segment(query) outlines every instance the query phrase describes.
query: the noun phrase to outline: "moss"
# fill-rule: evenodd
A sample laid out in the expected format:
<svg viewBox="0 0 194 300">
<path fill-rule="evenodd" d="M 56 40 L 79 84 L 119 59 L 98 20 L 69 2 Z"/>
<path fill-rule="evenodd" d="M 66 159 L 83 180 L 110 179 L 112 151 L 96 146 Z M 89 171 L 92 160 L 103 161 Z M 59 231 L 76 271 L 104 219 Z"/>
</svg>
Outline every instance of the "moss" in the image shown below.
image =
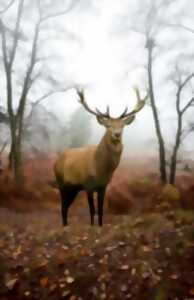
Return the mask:
<svg viewBox="0 0 194 300">
<path fill-rule="evenodd" d="M 176 218 L 182 221 L 183 222 L 189 223 L 193 222 L 194 218 L 194 211 L 192 210 L 182 210 L 180 209 L 176 211 Z"/>
<path fill-rule="evenodd" d="M 173 185 L 167 184 L 162 190 L 161 195 L 160 197 L 162 201 L 169 202 L 169 203 L 174 202 L 180 202 L 181 196 L 180 191 L 175 187 Z"/>
<path fill-rule="evenodd" d="M 146 177 L 138 180 L 134 180 L 129 182 L 129 187 L 132 188 L 142 188 L 149 189 L 153 187 L 154 186 L 154 182 L 149 178 Z"/>
</svg>

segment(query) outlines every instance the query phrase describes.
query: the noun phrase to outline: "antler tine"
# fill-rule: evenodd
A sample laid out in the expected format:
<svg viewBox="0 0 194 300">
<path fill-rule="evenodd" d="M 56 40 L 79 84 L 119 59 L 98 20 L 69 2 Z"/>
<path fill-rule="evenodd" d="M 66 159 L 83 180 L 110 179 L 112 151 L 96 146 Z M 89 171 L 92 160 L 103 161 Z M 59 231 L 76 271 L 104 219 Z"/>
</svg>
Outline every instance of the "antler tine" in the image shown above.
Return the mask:
<svg viewBox="0 0 194 300">
<path fill-rule="evenodd" d="M 96 112 L 97 112 L 99 116 L 106 118 L 111 118 L 110 115 L 110 109 L 108 105 L 105 113 L 103 113 L 97 108 L 96 107 Z"/>
<path fill-rule="evenodd" d="M 149 95 L 149 93 L 147 93 L 145 97 L 142 99 L 141 100 L 139 89 L 136 87 L 134 87 L 134 90 L 136 94 L 137 99 L 137 103 L 135 108 L 130 112 L 128 112 L 128 114 L 126 109 L 123 114 L 122 114 L 120 118 L 125 118 L 129 116 L 134 115 L 140 111 L 144 106 Z"/>
<path fill-rule="evenodd" d="M 110 108 L 111 107 L 107 106 L 106 114 L 109 119 L 110 117 Z"/>
<path fill-rule="evenodd" d="M 135 91 L 138 102 L 141 101 L 139 89 L 138 89 L 136 85 L 134 88 L 134 92 Z"/>
<path fill-rule="evenodd" d="M 78 100 L 88 112 L 96 116 L 98 116 L 98 113 L 91 109 L 88 105 L 85 100 L 84 91 L 79 89 L 76 89 L 76 91 L 79 97 L 79 100 Z"/>
<path fill-rule="evenodd" d="M 136 95 L 136 96 L 138 100 L 138 102 L 144 101 L 144 102 L 148 99 L 149 95 L 149 91 L 147 88 L 147 93 L 145 97 L 142 99 L 141 99 L 138 87 L 136 85 L 134 88 Z"/>
<path fill-rule="evenodd" d="M 106 113 L 102 113 L 99 109 L 93 110 L 90 108 L 85 100 L 84 91 L 80 89 L 77 88 L 76 90 L 79 97 L 79 101 L 88 112 L 96 116 L 97 117 L 111 118 L 110 117 L 110 110 L 109 106 L 107 106 L 107 110 Z"/>
<path fill-rule="evenodd" d="M 119 117 L 120 119 L 123 118 L 124 118 L 128 111 L 128 110 L 127 106 L 124 111 Z"/>
<path fill-rule="evenodd" d="M 78 101 L 83 104 L 84 102 L 84 95 L 83 90 L 78 90 L 77 88 L 76 91 L 79 97 L 79 100 Z"/>
</svg>

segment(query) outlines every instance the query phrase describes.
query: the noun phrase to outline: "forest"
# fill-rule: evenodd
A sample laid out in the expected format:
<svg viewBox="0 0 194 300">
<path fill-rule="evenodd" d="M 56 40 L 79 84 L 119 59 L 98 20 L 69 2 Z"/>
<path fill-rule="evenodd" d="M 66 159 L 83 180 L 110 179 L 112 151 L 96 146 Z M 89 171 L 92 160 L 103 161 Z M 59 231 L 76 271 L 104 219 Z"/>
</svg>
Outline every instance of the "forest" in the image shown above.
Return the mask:
<svg viewBox="0 0 194 300">
<path fill-rule="evenodd" d="M 120 1 L 98 0 L 0 0 L 0 63 L 1 85 L 0 106 L 0 300 L 21 300 L 25 299 L 114 300 L 124 299 L 145 300 L 194 300 L 194 5 L 188 0 L 126 0 Z"/>
</svg>

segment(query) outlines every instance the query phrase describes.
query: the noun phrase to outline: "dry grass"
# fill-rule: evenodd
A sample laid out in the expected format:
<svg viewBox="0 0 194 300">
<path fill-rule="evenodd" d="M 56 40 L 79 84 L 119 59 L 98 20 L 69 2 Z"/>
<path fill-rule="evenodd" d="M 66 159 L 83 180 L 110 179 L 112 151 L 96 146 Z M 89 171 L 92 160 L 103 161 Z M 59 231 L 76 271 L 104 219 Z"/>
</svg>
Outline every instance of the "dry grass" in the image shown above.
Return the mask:
<svg viewBox="0 0 194 300">
<path fill-rule="evenodd" d="M 160 185 L 155 167 L 155 161 L 152 166 L 151 161 L 146 161 L 142 159 L 137 162 L 134 157 L 132 165 L 122 163 L 115 173 L 112 182 L 109 184 L 106 195 L 106 211 L 116 214 L 137 214 L 145 212 L 153 212 L 160 208 L 165 210 L 172 206 L 179 207 L 186 209 L 194 208 L 194 178 L 190 175 L 180 174 L 177 179 L 177 184 L 176 189 L 168 185 L 165 189 Z M 54 180 L 53 169 L 54 158 L 41 157 L 35 160 L 27 160 L 25 163 L 25 184 L 18 189 L 13 183 L 13 179 L 9 172 L 4 172 L 0 178 L 0 206 L 2 206 L 24 211 L 38 209 L 59 209 L 60 198 L 57 190 L 52 187 L 49 182 Z M 73 205 L 73 213 L 87 206 L 86 201 L 85 193 L 80 193 Z"/>
</svg>

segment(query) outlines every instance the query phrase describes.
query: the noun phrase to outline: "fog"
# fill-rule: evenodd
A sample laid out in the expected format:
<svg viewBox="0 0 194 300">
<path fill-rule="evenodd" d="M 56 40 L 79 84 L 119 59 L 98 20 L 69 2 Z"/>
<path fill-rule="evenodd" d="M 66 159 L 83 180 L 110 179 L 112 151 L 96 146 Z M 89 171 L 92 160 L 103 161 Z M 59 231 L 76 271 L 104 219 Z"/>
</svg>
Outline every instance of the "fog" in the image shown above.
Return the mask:
<svg viewBox="0 0 194 300">
<path fill-rule="evenodd" d="M 142 97 L 146 92 L 148 84 L 146 65 L 147 61 L 147 50 L 145 46 L 146 40 L 144 36 L 146 20 L 151 1 L 122 0 L 124 1 L 96 0 L 91 1 L 83 0 L 78 0 L 68 13 L 59 15 L 47 20 L 39 40 L 40 45 L 39 56 L 43 61 L 37 64 L 36 70 L 51 78 L 46 82 L 41 80 L 32 88 L 26 108 L 26 113 L 31 108 L 30 104 L 50 90 L 76 86 L 84 88 L 86 99 L 92 108 L 98 107 L 103 112 L 109 104 L 112 116 L 117 116 L 127 107 L 131 109 L 135 106 L 136 100 L 133 89 L 134 85 L 139 87 Z M 172 80 L 176 65 L 187 74 L 194 69 L 193 51 L 194 47 L 194 34 L 171 24 L 182 24 L 194 29 L 193 17 L 194 13 L 193 4 L 188 0 L 177 0 L 171 2 L 167 9 L 163 7 L 157 16 L 150 16 L 149 23 L 155 22 L 152 34 L 155 39 L 157 47 L 154 52 L 153 76 L 155 95 L 163 133 L 170 149 L 175 134 L 176 126 L 176 113 L 175 108 L 176 90 Z M 124 141 L 127 151 L 141 151 L 144 147 L 144 153 L 155 151 L 157 147 L 156 138 L 151 108 L 149 104 L 138 114 L 134 123 L 125 129 Z M 22 73 L 26 65 L 22 61 L 29 55 L 30 43 L 37 17 L 32 4 L 26 2 L 26 14 L 22 21 L 22 33 L 24 37 L 20 47 L 21 52 L 17 55 L 15 64 L 14 93 L 15 106 L 17 106 L 17 98 L 21 89 L 20 83 L 23 79 L 21 74 L 18 78 L 17 73 Z M 78 98 L 74 88 L 70 89 L 65 92 L 53 94 L 41 103 L 47 110 L 55 114 L 64 125 L 70 118 L 72 113 L 79 107 Z M 72 1 L 58 1 L 54 4 L 48 1 L 41 1 L 45 6 L 45 14 L 63 12 Z M 93 118 L 92 123 L 92 135 L 90 139 L 91 144 L 99 141 L 104 129 Z M 16 7 L 16 2 L 3 17 L 4 22 L 11 28 L 15 17 Z M 1 106 L 6 107 L 5 92 L 5 76 L 1 73 Z M 183 148 L 192 153 L 194 145 L 192 133 L 184 142 Z M 190 84 L 184 94 L 184 102 L 192 95 L 194 87 Z M 193 119 L 193 109 L 187 113 L 184 123 L 186 124 Z M 1 8 L 5 6 L 5 1 L 1 0 Z M 162 5 L 168 1 L 155 1 Z"/>
</svg>

